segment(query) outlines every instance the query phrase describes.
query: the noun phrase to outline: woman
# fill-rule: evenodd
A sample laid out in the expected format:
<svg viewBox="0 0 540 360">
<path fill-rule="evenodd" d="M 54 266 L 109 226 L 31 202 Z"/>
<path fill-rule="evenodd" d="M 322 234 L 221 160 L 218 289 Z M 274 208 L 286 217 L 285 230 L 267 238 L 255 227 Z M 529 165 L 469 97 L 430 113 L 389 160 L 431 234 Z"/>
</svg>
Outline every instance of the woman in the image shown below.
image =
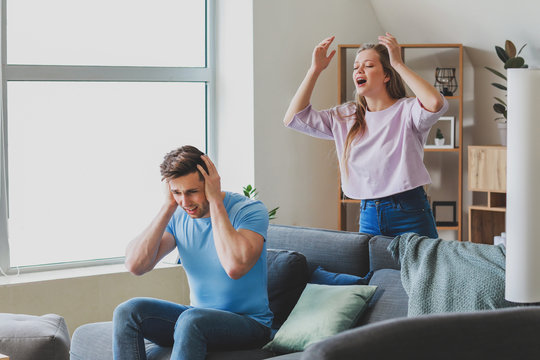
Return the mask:
<svg viewBox="0 0 540 360">
<path fill-rule="evenodd" d="M 315 137 L 334 140 L 340 162 L 342 189 L 347 198 L 361 199 L 360 232 L 378 235 L 394 236 L 408 232 L 413 232 L 433 238 L 438 236 L 433 216 L 423 186 L 432 182 L 423 163 L 423 147 L 431 127 L 448 108 L 448 103 L 437 90 L 403 63 L 399 44 L 390 33 L 378 37 L 379 45 L 367 44 L 358 50 L 352 75 L 356 88 L 356 101 L 338 106 L 328 110 L 316 111 L 310 106 L 310 99 L 317 79 L 335 55 L 335 50 L 328 55 L 328 49 L 335 37 L 326 38 L 314 49 L 311 67 L 292 100 L 284 119 L 284 124 L 288 127 Z M 417 97 L 406 98 L 404 81 Z"/>
</svg>

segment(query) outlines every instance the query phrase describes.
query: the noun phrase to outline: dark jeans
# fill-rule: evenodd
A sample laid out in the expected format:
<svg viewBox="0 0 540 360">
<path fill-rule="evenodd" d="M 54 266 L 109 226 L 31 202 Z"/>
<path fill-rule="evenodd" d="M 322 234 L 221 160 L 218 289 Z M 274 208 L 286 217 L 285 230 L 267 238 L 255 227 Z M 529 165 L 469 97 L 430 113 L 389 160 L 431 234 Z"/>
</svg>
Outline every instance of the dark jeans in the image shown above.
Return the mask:
<svg viewBox="0 0 540 360">
<path fill-rule="evenodd" d="M 393 237 L 408 232 L 412 232 L 432 238 L 439 238 L 431 208 L 424 190 L 422 186 L 414 189 L 386 197 L 377 199 L 361 200 L 360 227 L 359 232 L 375 235 L 383 235 Z"/>
<path fill-rule="evenodd" d="M 143 339 L 147 339 L 161 346 L 173 348 L 171 356 L 171 360 L 204 360 L 208 350 L 236 350 L 258 348 L 270 341 L 270 329 L 250 317 L 220 310 L 196 308 L 156 299 L 148 298 L 134 298 L 121 304 L 115 309 L 113 317 L 113 354 L 115 360 L 147 359 Z"/>
</svg>

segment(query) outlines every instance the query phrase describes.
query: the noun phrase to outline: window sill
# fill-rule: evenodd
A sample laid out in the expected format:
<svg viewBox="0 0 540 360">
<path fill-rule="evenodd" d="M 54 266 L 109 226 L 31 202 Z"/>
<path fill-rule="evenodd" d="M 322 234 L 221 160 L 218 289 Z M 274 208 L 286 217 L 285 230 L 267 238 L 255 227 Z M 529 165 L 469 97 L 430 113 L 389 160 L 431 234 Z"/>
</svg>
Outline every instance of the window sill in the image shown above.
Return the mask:
<svg viewBox="0 0 540 360">
<path fill-rule="evenodd" d="M 38 282 L 42 282 L 75 278 L 96 276 L 112 274 L 124 273 L 128 272 L 123 263 L 119 264 L 90 266 L 57 270 L 49 270 L 4 276 L 0 276 L 0 287 L 14 285 Z M 166 263 L 159 263 L 153 270 L 170 268 L 179 267 L 182 265 Z"/>
</svg>

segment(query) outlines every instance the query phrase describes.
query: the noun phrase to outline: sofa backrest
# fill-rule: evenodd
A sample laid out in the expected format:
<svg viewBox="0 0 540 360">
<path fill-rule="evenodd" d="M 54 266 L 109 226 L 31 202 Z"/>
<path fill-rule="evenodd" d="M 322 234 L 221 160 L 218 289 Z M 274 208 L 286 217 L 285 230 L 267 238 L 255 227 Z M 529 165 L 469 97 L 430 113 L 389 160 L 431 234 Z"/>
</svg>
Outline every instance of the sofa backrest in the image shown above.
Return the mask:
<svg viewBox="0 0 540 360">
<path fill-rule="evenodd" d="M 283 249 L 299 252 L 306 257 L 309 270 L 312 271 L 319 265 L 329 271 L 339 273 L 345 273 L 359 276 L 363 276 L 367 274 L 369 270 L 369 253 L 368 244 L 370 236 L 354 232 L 338 231 L 294 226 L 276 225 L 270 225 L 268 232 L 267 249 Z"/>
<path fill-rule="evenodd" d="M 397 259 L 394 259 L 391 254 L 387 249 L 391 242 L 395 238 L 384 236 L 379 236 L 381 235 L 372 237 L 369 241 L 369 255 L 370 271 L 375 271 L 383 269 L 391 269 L 400 270 L 400 265 Z"/>
</svg>

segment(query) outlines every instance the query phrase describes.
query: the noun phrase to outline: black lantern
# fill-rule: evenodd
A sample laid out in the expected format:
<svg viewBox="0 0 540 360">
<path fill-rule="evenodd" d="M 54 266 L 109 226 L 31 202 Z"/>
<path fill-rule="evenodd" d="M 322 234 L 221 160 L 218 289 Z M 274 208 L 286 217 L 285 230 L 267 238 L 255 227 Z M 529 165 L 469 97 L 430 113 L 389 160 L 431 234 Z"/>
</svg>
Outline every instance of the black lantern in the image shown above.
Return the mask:
<svg viewBox="0 0 540 360">
<path fill-rule="evenodd" d="M 457 82 L 455 77 L 455 73 L 456 69 L 454 68 L 438 68 L 437 66 L 435 76 L 435 82 L 434 86 L 445 96 L 452 96 L 457 89 Z"/>
</svg>

